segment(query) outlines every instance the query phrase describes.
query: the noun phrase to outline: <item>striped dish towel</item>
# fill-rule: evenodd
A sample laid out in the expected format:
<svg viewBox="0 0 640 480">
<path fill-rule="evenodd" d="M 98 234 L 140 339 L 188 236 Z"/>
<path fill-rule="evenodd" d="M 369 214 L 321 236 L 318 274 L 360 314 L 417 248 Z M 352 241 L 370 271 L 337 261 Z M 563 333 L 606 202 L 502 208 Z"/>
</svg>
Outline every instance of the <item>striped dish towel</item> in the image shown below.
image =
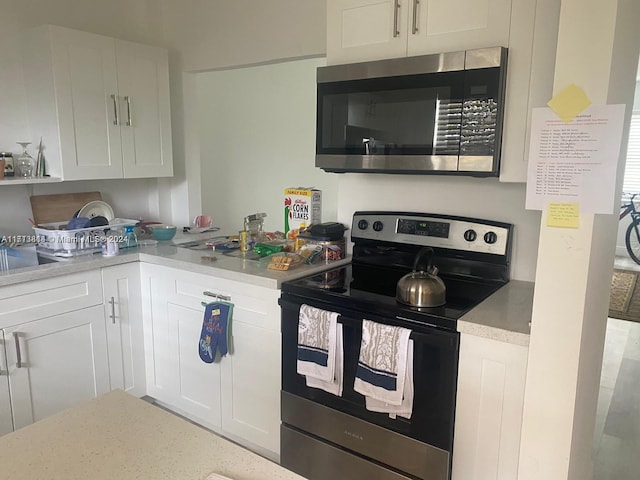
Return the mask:
<svg viewBox="0 0 640 480">
<path fill-rule="evenodd" d="M 367 397 L 392 405 L 402 405 L 408 360 L 408 347 L 411 330 L 377 323 L 364 319 L 362 325 L 362 339 L 354 386 L 355 391 Z"/>
<path fill-rule="evenodd" d="M 333 382 L 335 373 L 337 333 L 337 321 L 338 313 L 323 310 L 304 304 L 300 307 L 298 331 L 297 366 L 297 373 L 326 382 Z"/>
</svg>

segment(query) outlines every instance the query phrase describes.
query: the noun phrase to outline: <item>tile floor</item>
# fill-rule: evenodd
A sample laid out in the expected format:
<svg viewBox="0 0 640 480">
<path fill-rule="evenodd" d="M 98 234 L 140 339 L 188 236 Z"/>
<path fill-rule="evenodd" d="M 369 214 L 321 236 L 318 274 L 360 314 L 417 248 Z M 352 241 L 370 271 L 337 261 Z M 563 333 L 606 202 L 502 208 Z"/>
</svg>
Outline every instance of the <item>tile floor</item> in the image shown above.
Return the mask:
<svg viewBox="0 0 640 480">
<path fill-rule="evenodd" d="M 594 480 L 640 480 L 640 323 L 609 318 L 607 324 L 598 406 L 596 418 L 594 441 Z M 640 266 L 627 257 L 616 256 L 614 267 L 640 271 Z"/>
<path fill-rule="evenodd" d="M 640 480 L 640 323 L 608 318 L 597 415 L 594 439 L 594 480 Z"/>
</svg>

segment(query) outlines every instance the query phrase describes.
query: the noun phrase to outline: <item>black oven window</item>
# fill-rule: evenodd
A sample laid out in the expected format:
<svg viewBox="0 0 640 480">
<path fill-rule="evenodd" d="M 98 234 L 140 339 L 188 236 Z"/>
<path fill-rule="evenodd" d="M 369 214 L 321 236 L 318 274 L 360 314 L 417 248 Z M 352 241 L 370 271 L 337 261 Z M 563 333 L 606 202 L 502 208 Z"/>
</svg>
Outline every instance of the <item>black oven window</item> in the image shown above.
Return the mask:
<svg viewBox="0 0 640 480">
<path fill-rule="evenodd" d="M 457 153 L 462 111 L 462 97 L 464 86 L 464 72 L 449 72 L 437 75 L 419 75 L 319 84 L 318 91 L 319 153 L 376 154 L 392 155 L 397 154 L 414 154 L 419 155 L 446 154 L 446 151 L 434 152 L 434 148 L 446 148 L 446 138 L 454 138 L 450 143 Z"/>
</svg>

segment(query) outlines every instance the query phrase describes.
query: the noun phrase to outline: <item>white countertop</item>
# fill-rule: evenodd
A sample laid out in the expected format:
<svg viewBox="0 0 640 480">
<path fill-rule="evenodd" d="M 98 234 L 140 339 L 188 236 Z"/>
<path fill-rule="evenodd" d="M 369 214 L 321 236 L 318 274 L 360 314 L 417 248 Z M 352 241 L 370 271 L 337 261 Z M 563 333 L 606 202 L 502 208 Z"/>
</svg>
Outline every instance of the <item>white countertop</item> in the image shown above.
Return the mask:
<svg viewBox="0 0 640 480">
<path fill-rule="evenodd" d="M 459 332 L 525 346 L 529 345 L 530 324 L 532 315 L 534 283 L 522 281 L 512 280 L 480 304 L 459 319 L 457 323 L 457 328 Z"/>
<path fill-rule="evenodd" d="M 304 480 L 302 477 L 221 437 L 146 402 L 121 391 L 116 390 L 84 404 L 52 416 L 0 438 L 0 478 L 15 480 L 45 479 L 50 480 L 179 480 L 204 480 L 212 473 L 222 474 L 234 480 Z"/>
<path fill-rule="evenodd" d="M 177 246 L 176 244 L 217 236 L 214 232 L 206 234 L 178 234 L 172 242 L 158 242 L 157 246 L 122 249 L 118 255 L 104 258 L 101 254 L 85 255 L 46 264 L 0 272 L 0 286 L 8 285 L 61 275 L 85 271 L 108 266 L 138 261 L 177 268 L 192 272 L 213 275 L 222 278 L 275 289 L 279 288 L 282 282 L 309 275 L 350 262 L 350 257 L 328 263 L 322 262 L 311 265 L 302 265 L 288 271 L 277 271 L 266 269 L 269 262 L 267 258 L 258 261 L 228 256 L 220 252 L 214 254 L 216 259 L 213 263 L 205 257 L 213 254 L 208 250 L 193 250 Z"/>
</svg>

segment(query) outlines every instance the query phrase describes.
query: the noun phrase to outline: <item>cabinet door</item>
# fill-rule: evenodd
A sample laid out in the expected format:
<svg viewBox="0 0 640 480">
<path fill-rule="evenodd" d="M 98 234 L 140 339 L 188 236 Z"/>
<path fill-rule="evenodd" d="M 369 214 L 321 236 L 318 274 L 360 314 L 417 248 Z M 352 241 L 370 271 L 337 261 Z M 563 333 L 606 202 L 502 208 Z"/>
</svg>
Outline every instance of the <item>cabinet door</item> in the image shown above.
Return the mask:
<svg viewBox="0 0 640 480">
<path fill-rule="evenodd" d="M 120 126 L 116 124 L 116 117 L 120 118 L 122 112 L 116 112 L 118 89 L 116 67 L 115 41 L 111 38 L 58 27 L 50 27 L 52 62 L 58 117 L 61 152 L 64 180 L 122 178 L 122 157 L 120 133 Z"/>
<path fill-rule="evenodd" d="M 111 389 L 122 389 L 133 395 L 140 397 L 146 394 L 145 381 L 143 325 L 140 286 L 140 267 L 138 262 L 102 268 L 102 273 L 104 297 L 104 317 L 106 321 L 106 327 L 109 357 L 109 366 L 111 385 Z"/>
<path fill-rule="evenodd" d="M 486 479 L 509 480 L 517 478 L 523 405 L 528 348 L 523 346 L 506 343 L 470 335 L 461 335 L 455 427 L 452 480 L 482 480 Z"/>
<path fill-rule="evenodd" d="M 511 0 L 406 0 L 410 2 L 412 11 L 408 27 L 408 55 L 416 55 L 497 46 L 508 46 L 510 24 Z"/>
<path fill-rule="evenodd" d="M 121 131 L 124 177 L 128 178 L 172 176 L 173 172 L 170 116 L 168 57 L 167 51 L 163 49 L 117 40 L 116 44 L 118 71 L 119 103 L 121 114 Z"/>
<path fill-rule="evenodd" d="M 279 455 L 280 401 L 281 369 L 281 338 L 279 329 L 270 326 L 279 324 L 280 312 L 277 306 L 277 291 L 272 291 L 273 299 L 251 297 L 252 289 L 247 287 L 243 295 L 238 294 L 234 295 L 234 308 L 231 326 L 231 349 L 229 355 L 221 359 L 222 386 L 221 390 L 222 406 L 222 431 L 242 440 L 249 446 L 267 449 L 261 453 Z"/>
<path fill-rule="evenodd" d="M 202 325 L 204 309 L 198 296 L 191 295 L 181 287 L 187 274 L 176 270 L 159 268 L 154 266 L 145 266 L 143 270 L 144 288 L 143 296 L 148 295 L 148 300 L 145 316 L 145 346 L 147 373 L 147 388 L 148 394 L 197 422 L 211 428 L 220 427 L 220 367 L 218 363 L 206 364 L 199 357 L 198 346 Z M 205 287 L 199 286 L 200 291 Z"/>
<path fill-rule="evenodd" d="M 103 309 L 100 305 L 15 326 L 4 330 L 6 344 L 12 407 L 15 428 L 17 429 L 82 402 L 96 397 L 110 390 L 106 335 Z"/>
<path fill-rule="evenodd" d="M 327 0 L 327 64 L 337 64 L 406 56 L 407 50 L 407 22 L 411 0 Z"/>
<path fill-rule="evenodd" d="M 13 431 L 13 424 L 10 401 L 7 364 L 6 360 L 5 339 L 2 331 L 0 329 L 0 342 L 2 346 L 0 349 L 0 436 Z"/>
</svg>

